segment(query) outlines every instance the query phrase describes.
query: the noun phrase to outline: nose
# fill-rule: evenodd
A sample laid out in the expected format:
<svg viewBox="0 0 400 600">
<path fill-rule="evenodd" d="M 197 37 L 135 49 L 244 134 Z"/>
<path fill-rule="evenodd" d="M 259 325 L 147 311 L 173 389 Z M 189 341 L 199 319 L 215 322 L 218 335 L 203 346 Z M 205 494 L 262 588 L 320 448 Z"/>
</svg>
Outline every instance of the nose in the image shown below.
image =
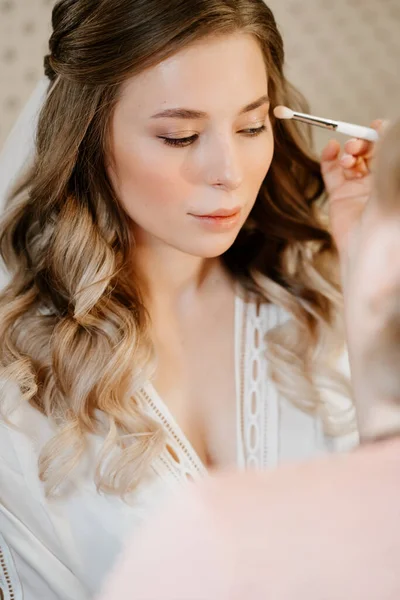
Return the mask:
<svg viewBox="0 0 400 600">
<path fill-rule="evenodd" d="M 208 149 L 207 154 L 207 158 L 205 167 L 206 175 L 206 180 L 209 185 L 229 191 L 233 191 L 239 187 L 243 180 L 243 171 L 242 162 L 239 154 L 239 150 L 235 145 L 233 140 L 224 139 L 218 141 L 214 140 Z"/>
</svg>

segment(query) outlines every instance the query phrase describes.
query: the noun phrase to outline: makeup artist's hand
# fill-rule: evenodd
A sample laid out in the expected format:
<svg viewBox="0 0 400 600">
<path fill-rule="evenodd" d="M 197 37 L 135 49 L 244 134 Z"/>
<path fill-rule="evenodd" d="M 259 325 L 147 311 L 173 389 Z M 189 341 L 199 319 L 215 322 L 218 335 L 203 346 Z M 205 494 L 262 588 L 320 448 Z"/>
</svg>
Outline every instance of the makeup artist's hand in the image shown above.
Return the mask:
<svg viewBox="0 0 400 600">
<path fill-rule="evenodd" d="M 322 152 L 321 163 L 321 169 L 329 199 L 329 211 L 331 230 L 341 256 L 345 262 L 348 249 L 349 239 L 357 225 L 371 194 L 372 185 L 370 168 L 374 153 L 375 144 L 367 141 L 351 139 L 344 144 L 344 153 L 338 140 L 331 140 Z M 371 127 L 379 131 L 383 126 L 383 121 L 377 120 L 372 123 Z"/>
</svg>

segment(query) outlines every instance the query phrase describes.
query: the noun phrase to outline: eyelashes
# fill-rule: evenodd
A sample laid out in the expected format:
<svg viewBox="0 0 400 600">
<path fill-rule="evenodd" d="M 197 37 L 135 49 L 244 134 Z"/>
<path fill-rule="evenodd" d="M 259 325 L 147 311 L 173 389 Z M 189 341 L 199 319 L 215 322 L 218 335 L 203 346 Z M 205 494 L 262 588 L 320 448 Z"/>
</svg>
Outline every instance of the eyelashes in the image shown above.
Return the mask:
<svg viewBox="0 0 400 600">
<path fill-rule="evenodd" d="M 192 135 L 192 136 L 184 138 L 173 138 L 161 137 L 161 138 L 166 145 L 174 147 L 184 147 L 188 146 L 192 144 L 197 140 L 199 136 L 198 134 L 197 134 Z"/>
<path fill-rule="evenodd" d="M 193 135 L 185 138 L 174 138 L 159 136 L 160 139 L 167 145 L 173 147 L 178 147 L 180 148 L 192 145 L 199 137 L 198 133 Z M 266 126 L 262 125 L 261 127 L 255 128 L 244 129 L 239 132 L 247 137 L 256 137 L 266 131 Z"/>
</svg>

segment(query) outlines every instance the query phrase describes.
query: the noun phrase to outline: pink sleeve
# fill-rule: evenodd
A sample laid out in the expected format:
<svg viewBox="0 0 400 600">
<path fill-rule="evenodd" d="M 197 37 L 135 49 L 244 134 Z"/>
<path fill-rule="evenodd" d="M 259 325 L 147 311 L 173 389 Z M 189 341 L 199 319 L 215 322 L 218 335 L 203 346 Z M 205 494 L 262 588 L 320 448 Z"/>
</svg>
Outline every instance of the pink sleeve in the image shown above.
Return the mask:
<svg viewBox="0 0 400 600">
<path fill-rule="evenodd" d="M 157 599 L 168 600 L 213 599 L 217 596 L 219 600 L 231 600 L 227 590 L 231 576 L 230 570 L 231 560 L 226 554 L 224 539 L 215 520 L 215 516 L 208 506 L 203 491 L 191 487 L 158 515 L 146 526 L 144 531 L 130 543 L 123 558 L 108 581 L 99 600 L 153 600 Z"/>
<path fill-rule="evenodd" d="M 353 600 L 394 600 L 400 599 L 400 579 L 398 565 L 400 553 L 400 515 L 398 499 L 400 495 L 400 440 L 360 449 L 349 455 L 314 461 L 307 464 L 279 468 L 275 472 L 223 475 L 197 489 L 193 489 L 151 523 L 131 547 L 109 581 L 101 600 L 243 600 L 247 598 L 254 600 L 335 600 L 349 598 Z"/>
</svg>

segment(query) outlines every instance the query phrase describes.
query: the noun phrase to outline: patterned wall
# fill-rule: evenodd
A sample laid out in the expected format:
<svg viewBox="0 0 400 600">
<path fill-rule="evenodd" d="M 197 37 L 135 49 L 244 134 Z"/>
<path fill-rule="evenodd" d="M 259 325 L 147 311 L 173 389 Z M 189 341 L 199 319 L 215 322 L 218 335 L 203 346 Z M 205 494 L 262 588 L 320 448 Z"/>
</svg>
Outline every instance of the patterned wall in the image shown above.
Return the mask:
<svg viewBox="0 0 400 600">
<path fill-rule="evenodd" d="M 7 134 L 15 120 L 43 72 L 42 65 L 50 29 L 50 19 L 53 0 L 0 0 L 0 149 Z"/>
<path fill-rule="evenodd" d="M 269 0 L 269 4 L 274 11 L 286 41 L 287 57 L 287 73 L 307 96 L 315 114 L 368 125 L 373 118 L 400 115 L 400 0 L 291 0 Z M 42 74 L 42 62 L 50 29 L 50 16 L 53 0 L 0 0 L 0 149 L 14 121 Z M 317 132 L 319 145 L 327 140 L 328 132 Z"/>
</svg>

